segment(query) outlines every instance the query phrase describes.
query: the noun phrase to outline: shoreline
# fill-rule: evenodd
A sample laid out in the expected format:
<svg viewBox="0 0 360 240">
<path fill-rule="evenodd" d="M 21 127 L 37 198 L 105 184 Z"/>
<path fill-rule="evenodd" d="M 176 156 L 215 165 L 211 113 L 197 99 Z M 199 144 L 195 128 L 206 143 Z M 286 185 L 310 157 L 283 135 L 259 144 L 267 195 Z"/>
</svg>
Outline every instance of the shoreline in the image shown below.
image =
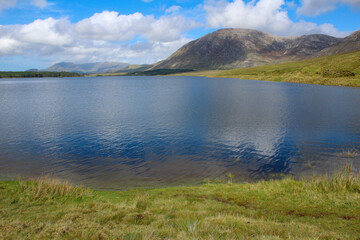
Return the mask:
<svg viewBox="0 0 360 240">
<path fill-rule="evenodd" d="M 324 86 L 343 87 L 347 87 L 360 88 L 360 79 L 346 79 L 331 78 L 327 79 L 311 77 L 298 81 L 291 77 L 280 77 L 282 78 L 276 77 L 254 77 L 250 75 L 223 75 L 218 69 L 213 71 L 200 71 L 187 74 L 179 74 L 167 75 L 170 76 L 190 76 L 195 77 L 218 78 L 225 78 L 223 79 L 229 78 L 243 80 L 273 82 L 291 83 L 300 84 L 315 85 Z M 345 82 L 340 82 L 343 80 Z"/>
<path fill-rule="evenodd" d="M 187 73 L 175 74 L 177 76 L 198 76 L 222 78 L 235 78 L 253 80 L 296 83 L 322 85 L 352 87 L 360 87 L 360 69 L 358 63 L 360 56 L 360 51 L 352 52 L 308 59 L 299 61 L 267 65 L 247 68 L 224 70 L 215 70 L 191 72 Z"/>
</svg>

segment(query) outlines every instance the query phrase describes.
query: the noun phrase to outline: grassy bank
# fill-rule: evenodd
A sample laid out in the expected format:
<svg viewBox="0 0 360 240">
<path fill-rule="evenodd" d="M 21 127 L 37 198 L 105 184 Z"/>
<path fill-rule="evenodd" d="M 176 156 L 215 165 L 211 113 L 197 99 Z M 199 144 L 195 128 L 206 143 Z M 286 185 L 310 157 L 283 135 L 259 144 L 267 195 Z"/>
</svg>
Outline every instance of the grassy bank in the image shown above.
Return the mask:
<svg viewBox="0 0 360 240">
<path fill-rule="evenodd" d="M 343 86 L 360 87 L 360 52 L 349 53 L 329 56 L 305 60 L 303 61 L 257 67 L 229 70 L 204 71 L 178 74 L 179 75 L 198 76 L 228 78 L 236 78 L 256 80 L 262 80 L 284 82 L 302 83 L 311 84 L 328 85 Z"/>
<path fill-rule="evenodd" d="M 33 181 L 0 182 L 0 239 L 360 239 L 360 181 L 359 176 L 352 175 L 349 166 L 341 172 L 331 177 L 323 176 L 301 181 L 297 181 L 289 178 L 275 181 L 266 181 L 250 184 L 208 184 L 197 187 L 181 187 L 149 190 L 141 189 L 126 191 L 96 191 L 88 189 L 73 187 L 64 182 L 48 178 L 44 178 Z"/>
</svg>

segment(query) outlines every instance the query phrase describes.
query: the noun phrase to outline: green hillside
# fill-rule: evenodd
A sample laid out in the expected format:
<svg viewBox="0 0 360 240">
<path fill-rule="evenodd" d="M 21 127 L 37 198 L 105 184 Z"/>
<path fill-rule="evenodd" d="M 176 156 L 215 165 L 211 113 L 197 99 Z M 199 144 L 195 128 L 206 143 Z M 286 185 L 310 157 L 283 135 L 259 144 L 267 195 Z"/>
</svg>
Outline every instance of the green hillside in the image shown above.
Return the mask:
<svg viewBox="0 0 360 240">
<path fill-rule="evenodd" d="M 206 71 L 183 74 L 182 75 L 202 76 L 211 77 L 218 77 L 235 78 L 272 81 L 301 83 L 312 84 L 328 85 L 345 86 L 360 87 L 360 51 L 355 52 L 310 59 L 302 61 L 256 67 L 228 70 Z"/>
</svg>

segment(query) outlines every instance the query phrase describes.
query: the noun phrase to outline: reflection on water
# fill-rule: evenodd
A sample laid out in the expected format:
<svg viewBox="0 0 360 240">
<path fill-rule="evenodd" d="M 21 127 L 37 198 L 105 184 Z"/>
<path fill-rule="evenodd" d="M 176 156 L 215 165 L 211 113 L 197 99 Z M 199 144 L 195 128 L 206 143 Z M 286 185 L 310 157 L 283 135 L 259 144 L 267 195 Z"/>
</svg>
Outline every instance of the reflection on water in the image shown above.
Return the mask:
<svg viewBox="0 0 360 240">
<path fill-rule="evenodd" d="M 262 179 L 280 173 L 302 175 L 330 171 L 351 160 L 357 169 L 360 164 L 359 156 L 350 158 L 341 153 L 346 150 L 360 151 L 360 89 L 226 79 L 212 79 L 193 77 L 100 77 L 95 78 L 37 79 L 0 80 L 0 179 L 11 178 L 18 175 L 31 176 L 50 174 L 92 187 L 117 189 L 137 186 L 182 184 L 199 182 L 205 178 L 216 178 L 231 172 L 240 180 Z"/>
</svg>

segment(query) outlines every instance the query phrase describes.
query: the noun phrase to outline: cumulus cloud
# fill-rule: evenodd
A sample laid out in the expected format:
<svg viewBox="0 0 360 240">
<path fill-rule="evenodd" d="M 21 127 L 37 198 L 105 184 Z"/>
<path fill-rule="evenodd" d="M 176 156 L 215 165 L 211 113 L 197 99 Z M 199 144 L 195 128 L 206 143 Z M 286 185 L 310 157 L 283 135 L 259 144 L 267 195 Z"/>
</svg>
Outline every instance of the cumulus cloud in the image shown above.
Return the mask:
<svg viewBox="0 0 360 240">
<path fill-rule="evenodd" d="M 67 44 L 71 44 L 73 41 L 73 36 L 71 36 L 71 23 L 66 19 L 59 19 L 47 18 L 49 19 L 41 20 L 39 19 L 29 24 L 18 27 L 18 31 L 12 34 L 15 38 L 27 43 L 48 45 L 59 46 L 63 46 Z"/>
<path fill-rule="evenodd" d="M 260 30 L 279 35 L 296 35 L 316 33 L 321 33 L 336 36 L 343 36 L 348 33 L 339 32 L 333 25 L 329 24 L 318 25 L 314 23 L 304 21 L 294 22 L 289 18 L 288 13 L 283 7 L 285 4 L 285 0 L 263 0 L 246 2 L 242 0 L 236 0 L 229 2 L 225 0 L 214 1 L 207 1 L 204 6 L 206 13 L 207 24 L 211 27 L 217 28 L 219 27 L 242 28 L 247 28 Z"/>
<path fill-rule="evenodd" d="M 127 41 L 132 39 L 136 36 L 140 36 L 152 41 L 169 42 L 178 40 L 183 32 L 198 25 L 195 22 L 187 19 L 179 15 L 163 16 L 157 19 L 152 15 L 144 15 L 141 13 L 136 13 L 128 15 L 120 15 L 116 12 L 104 11 L 104 12 L 95 14 L 91 17 L 78 22 L 75 27 L 76 32 L 83 38 L 95 40 L 116 41 Z"/>
<path fill-rule="evenodd" d="M 344 4 L 346 4 L 357 7 L 360 7 L 360 0 L 301 0 L 302 6 L 297 10 L 298 14 L 310 16 L 316 16 L 321 14 L 332 10 L 335 9 L 337 3 Z"/>
<path fill-rule="evenodd" d="M 193 27 L 197 26 L 195 22 L 189 21 L 183 17 L 178 15 L 169 15 L 157 18 L 151 15 L 146 16 L 140 13 L 136 13 L 128 15 L 120 15 L 116 12 L 103 11 L 105 12 L 95 14 L 91 17 L 76 23 L 72 23 L 66 18 L 57 19 L 51 18 L 34 20 L 32 23 L 21 25 L 0 25 L 0 56 L 30 55 L 35 56 L 42 56 L 52 58 L 57 57 L 57 61 L 62 61 L 66 60 L 73 61 L 123 61 L 133 63 L 152 63 L 167 57 L 183 45 L 191 40 L 184 36 L 183 32 Z"/>
</svg>

